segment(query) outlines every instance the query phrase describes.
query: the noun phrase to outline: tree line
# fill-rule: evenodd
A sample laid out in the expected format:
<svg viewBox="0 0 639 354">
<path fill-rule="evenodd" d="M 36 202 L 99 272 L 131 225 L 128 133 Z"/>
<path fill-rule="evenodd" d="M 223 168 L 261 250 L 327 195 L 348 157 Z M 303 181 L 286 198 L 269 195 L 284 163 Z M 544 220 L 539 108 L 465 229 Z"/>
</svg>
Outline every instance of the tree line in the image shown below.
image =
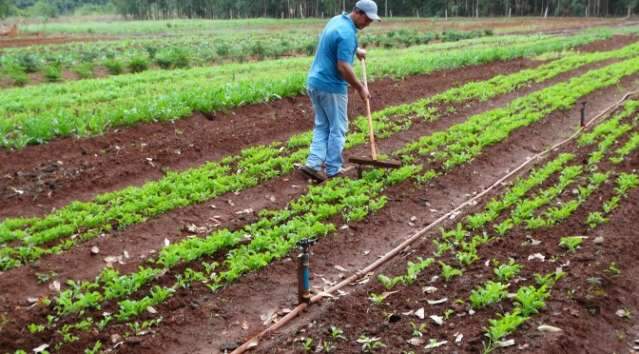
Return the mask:
<svg viewBox="0 0 639 354">
<path fill-rule="evenodd" d="M 236 18 L 259 17 L 285 18 L 326 17 L 332 16 L 342 11 L 350 11 L 356 0 L 0 0 L 0 16 L 20 14 L 51 17 L 56 15 L 73 13 L 79 8 L 93 8 L 104 11 L 115 12 L 128 18 L 141 19 L 194 18 Z M 498 16 L 629 16 L 639 9 L 639 0 L 377 0 L 381 15 L 388 17 L 393 16 L 441 17 L 450 16 L 475 17 Z"/>
</svg>

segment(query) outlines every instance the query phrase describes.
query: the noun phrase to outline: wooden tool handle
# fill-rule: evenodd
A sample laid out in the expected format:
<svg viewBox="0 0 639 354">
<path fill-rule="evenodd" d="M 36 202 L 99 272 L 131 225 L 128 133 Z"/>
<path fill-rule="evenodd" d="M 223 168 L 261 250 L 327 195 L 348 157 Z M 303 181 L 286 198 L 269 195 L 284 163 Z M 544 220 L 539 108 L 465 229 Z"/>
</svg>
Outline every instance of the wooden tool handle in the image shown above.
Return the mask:
<svg viewBox="0 0 639 354">
<path fill-rule="evenodd" d="M 374 134 L 373 127 L 371 110 L 370 105 L 370 101 L 368 97 L 365 98 L 367 117 L 368 119 L 369 137 L 371 149 L 371 154 L 372 160 L 377 160 L 377 154 Z M 362 73 L 364 86 L 368 89 L 367 80 L 366 67 L 366 63 L 365 59 L 361 59 L 362 67 Z"/>
</svg>

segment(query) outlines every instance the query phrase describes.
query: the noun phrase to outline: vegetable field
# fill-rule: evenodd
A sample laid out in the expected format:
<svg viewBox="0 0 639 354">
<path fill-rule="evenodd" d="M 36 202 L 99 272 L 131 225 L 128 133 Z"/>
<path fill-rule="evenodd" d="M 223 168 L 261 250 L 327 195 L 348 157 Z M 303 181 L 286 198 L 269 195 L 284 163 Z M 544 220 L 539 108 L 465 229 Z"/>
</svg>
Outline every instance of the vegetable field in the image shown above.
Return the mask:
<svg viewBox="0 0 639 354">
<path fill-rule="evenodd" d="M 367 46 L 374 126 L 381 155 L 401 161 L 403 167 L 393 170 L 348 168 L 344 176 L 314 185 L 294 169 L 307 158 L 314 114 L 304 88 L 321 21 L 309 19 L 278 26 L 277 20 L 130 22 L 118 27 L 106 23 L 33 25 L 30 30 L 61 34 L 94 32 L 118 39 L 0 48 L 0 353 L 290 353 L 626 353 L 639 350 L 639 260 L 636 256 L 639 212 L 639 27 L 632 22 L 614 21 L 578 26 L 570 20 L 560 34 L 557 23 L 523 25 L 493 21 L 452 24 L 448 29 L 430 20 L 393 20 L 374 31 L 362 33 L 360 44 Z M 369 153 L 367 122 L 362 101 L 351 92 L 346 157 L 365 156 Z M 312 240 L 310 260 L 310 303 L 298 303 L 299 243 Z"/>
</svg>

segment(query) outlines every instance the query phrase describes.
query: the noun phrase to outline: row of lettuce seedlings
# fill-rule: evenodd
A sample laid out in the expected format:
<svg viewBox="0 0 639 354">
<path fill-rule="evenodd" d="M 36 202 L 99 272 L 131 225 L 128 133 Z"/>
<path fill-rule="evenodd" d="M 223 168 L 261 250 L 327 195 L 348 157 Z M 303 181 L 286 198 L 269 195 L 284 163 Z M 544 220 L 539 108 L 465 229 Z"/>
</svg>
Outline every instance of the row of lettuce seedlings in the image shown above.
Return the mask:
<svg viewBox="0 0 639 354">
<path fill-rule="evenodd" d="M 460 160 L 457 156 L 472 153 L 474 157 L 485 147 L 503 141 L 514 130 L 540 120 L 546 115 L 558 109 L 571 107 L 577 99 L 595 90 L 610 86 L 626 76 L 639 71 L 639 59 L 635 58 L 616 63 L 550 87 L 513 101 L 508 106 L 474 116 L 444 132 L 435 133 L 443 139 L 436 149 L 423 150 L 405 147 L 396 153 L 401 159 L 418 162 L 387 174 L 380 171 L 373 171 L 360 180 L 338 179 L 310 189 L 309 193 L 294 201 L 285 209 L 261 212 L 258 221 L 237 231 L 219 230 L 205 238 L 190 238 L 162 249 L 157 258 L 148 261 L 151 265 L 131 274 L 121 275 L 108 268 L 92 282 L 69 282 L 69 287 L 53 300 L 43 299 L 41 303 L 47 309 L 46 322 L 30 325 L 36 335 L 41 338 L 54 338 L 51 347 L 57 350 L 78 340 L 80 335 L 94 328 L 102 330 L 115 323 L 127 323 L 136 328 L 145 323 L 135 325 L 135 318 L 171 298 L 179 288 L 187 287 L 196 282 L 205 283 L 213 292 L 248 272 L 259 269 L 288 254 L 299 239 L 326 235 L 335 230 L 335 224 L 325 222 L 334 216 L 341 216 L 345 222 L 360 220 L 385 205 L 386 197 L 381 194 L 384 189 L 413 177 L 422 182 L 439 174 L 470 159 Z M 480 134 L 480 138 L 464 141 L 465 145 L 451 150 L 449 146 L 461 132 Z M 439 172 L 432 169 L 422 175 L 423 165 L 431 166 L 438 162 L 441 167 Z M 172 279 L 173 286 L 152 285 L 163 280 Z M 210 262 L 210 257 L 217 254 L 223 262 Z M 418 144 L 431 141 L 423 137 Z M 496 128 L 485 129 L 489 122 Z M 107 308 L 112 311 L 98 312 Z M 446 163 L 455 158 L 455 163 Z"/>
<path fill-rule="evenodd" d="M 479 269 L 474 264 L 481 261 L 478 250 L 512 234 L 522 234 L 536 230 L 548 230 L 568 220 L 581 205 L 589 201 L 591 207 L 596 206 L 581 223 L 591 232 L 604 223 L 631 191 L 639 187 L 639 174 L 624 167 L 619 157 L 638 159 L 635 137 L 639 131 L 639 101 L 630 100 L 612 117 L 578 138 L 575 153 L 561 153 L 541 167 L 530 172 L 526 178 L 520 178 L 502 194 L 486 203 L 482 210 L 467 216 L 453 228 L 440 230 L 442 234 L 432 240 L 432 257 L 424 259 L 418 255 L 414 261 L 408 261 L 405 273 L 395 276 L 380 274 L 376 277 L 385 292 L 381 293 L 369 292 L 369 299 L 374 306 L 373 311 L 382 311 L 386 320 L 396 315 L 392 310 L 404 305 L 404 296 L 394 294 L 398 286 L 425 285 L 424 292 L 431 293 L 437 291 L 434 281 L 440 278 L 444 287 L 450 286 L 453 279 L 462 276 L 466 270 L 473 271 Z M 493 310 L 505 308 L 504 301 L 512 300 L 511 310 L 499 313 L 483 327 L 485 338 L 483 349 L 485 353 L 512 344 L 507 338 L 545 306 L 545 300 L 550 297 L 552 286 L 564 276 L 563 266 L 543 275 L 530 273 L 528 278 L 535 278 L 533 283 L 521 286 L 511 293 L 512 285 L 527 280 L 520 277 L 525 267 L 511 258 L 502 262 L 493 258 L 486 265 L 492 264 L 493 277 L 474 287 L 467 296 L 455 300 L 458 309 L 464 308 L 458 318 L 486 309 Z M 360 347 L 364 353 L 387 347 L 381 338 L 370 335 L 370 329 L 359 332 L 355 329 L 349 341 L 343 329 L 332 324 L 322 338 L 301 337 L 299 346 L 305 351 L 339 352 L 339 348 Z M 427 324 L 411 321 L 406 330 L 411 333 L 410 348 L 426 343 L 421 338 L 427 330 Z M 574 253 L 585 240 L 586 236 L 566 236 L 554 241 L 567 252 Z M 441 324 L 457 312 L 449 308 L 441 314 L 431 316 L 432 320 Z M 449 341 L 431 338 L 422 349 L 430 350 L 446 345 Z M 463 334 L 457 332 L 449 342 L 461 344 Z M 612 192 L 595 194 L 605 184 L 612 185 Z M 383 303 L 390 296 L 401 304 L 394 307 Z M 438 276 L 428 279 L 428 274 L 433 275 L 433 264 L 439 264 Z M 562 255 L 552 258 L 553 265 L 560 263 Z M 429 301 L 430 306 L 441 305 L 440 301 Z M 469 289 L 466 282 L 460 291 Z M 423 308 L 419 318 L 424 318 Z"/>
</svg>

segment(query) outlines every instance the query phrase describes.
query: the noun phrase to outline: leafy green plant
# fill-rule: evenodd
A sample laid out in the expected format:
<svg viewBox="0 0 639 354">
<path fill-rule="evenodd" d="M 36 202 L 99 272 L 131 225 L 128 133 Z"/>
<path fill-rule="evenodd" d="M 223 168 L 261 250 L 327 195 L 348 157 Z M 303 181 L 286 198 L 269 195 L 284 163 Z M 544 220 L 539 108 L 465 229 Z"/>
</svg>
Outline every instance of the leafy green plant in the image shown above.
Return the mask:
<svg viewBox="0 0 639 354">
<path fill-rule="evenodd" d="M 481 309 L 487 306 L 497 303 L 506 297 L 508 293 L 507 290 L 507 285 L 497 282 L 487 281 L 484 286 L 473 290 L 469 298 L 471 305 L 474 309 Z"/>
<path fill-rule="evenodd" d="M 60 67 L 56 65 L 50 65 L 46 67 L 44 71 L 44 75 L 45 79 L 49 82 L 57 82 L 61 80 L 62 78 L 62 71 Z"/>
<path fill-rule="evenodd" d="M 38 71 L 40 66 L 40 63 L 38 59 L 35 54 L 31 53 L 28 53 L 18 57 L 18 65 L 23 68 L 28 73 L 34 73 Z"/>
<path fill-rule="evenodd" d="M 148 68 L 149 63 L 147 58 L 142 56 L 139 56 L 132 58 L 128 64 L 129 71 L 133 73 L 137 73 L 139 72 L 146 71 Z"/>
<path fill-rule="evenodd" d="M 332 325 L 331 324 L 329 334 L 332 340 L 336 341 L 339 340 L 346 340 L 343 330 L 336 326 Z"/>
<path fill-rule="evenodd" d="M 388 290 L 394 288 L 397 284 L 402 283 L 403 279 L 403 277 L 402 276 L 398 276 L 394 277 L 391 278 L 382 274 L 379 274 L 377 278 L 380 283 Z"/>
<path fill-rule="evenodd" d="M 453 248 L 453 245 L 447 241 L 440 241 L 436 239 L 433 239 L 432 242 L 436 249 L 434 252 L 434 256 L 440 257 Z"/>
<path fill-rule="evenodd" d="M 544 286 L 537 288 L 533 286 L 530 286 L 519 288 L 517 292 L 515 297 L 515 301 L 523 316 L 529 316 L 536 313 L 545 306 L 544 300 L 550 295 L 549 292 L 548 287 Z"/>
<path fill-rule="evenodd" d="M 93 347 L 86 349 L 84 353 L 87 354 L 98 354 L 100 353 L 102 348 L 102 344 L 101 341 L 97 340 L 93 346 Z"/>
<path fill-rule="evenodd" d="M 503 236 L 514 227 L 514 223 L 510 219 L 506 219 L 494 227 L 495 231 L 498 235 Z"/>
<path fill-rule="evenodd" d="M 361 335 L 357 340 L 357 343 L 361 344 L 362 346 L 361 348 L 362 352 L 369 353 L 374 351 L 374 350 L 382 348 L 387 346 L 382 342 L 381 343 L 381 338 L 377 337 L 369 337 L 365 335 Z"/>
<path fill-rule="evenodd" d="M 122 73 L 123 73 L 123 63 L 115 59 L 111 59 L 109 60 L 108 60 L 103 63 L 106 68 L 111 75 L 118 75 Z"/>
<path fill-rule="evenodd" d="M 610 266 L 607 268 L 608 273 L 612 275 L 613 276 L 617 276 L 621 274 L 621 271 L 616 262 L 612 262 L 608 265 Z"/>
<path fill-rule="evenodd" d="M 313 338 L 309 337 L 307 337 L 302 343 L 303 349 L 305 353 L 310 352 L 313 350 Z"/>
<path fill-rule="evenodd" d="M 511 312 L 504 314 L 499 314 L 499 319 L 493 319 L 489 320 L 489 326 L 486 330 L 486 334 L 492 344 L 496 343 L 507 335 L 511 333 L 515 330 L 529 318 L 524 316 L 516 309 Z"/>
<path fill-rule="evenodd" d="M 560 246 L 565 248 L 571 252 L 575 252 L 576 250 L 583 242 L 584 237 L 582 236 L 571 236 L 569 237 L 562 237 L 559 244 Z"/>
<path fill-rule="evenodd" d="M 626 173 L 621 173 L 617 179 L 617 186 L 614 191 L 619 195 L 625 197 L 627 196 L 627 192 L 632 189 L 639 187 L 639 175 Z"/>
<path fill-rule="evenodd" d="M 94 67 L 92 63 L 83 63 L 76 65 L 73 69 L 73 71 L 78 75 L 80 79 L 86 79 L 93 78 L 94 74 L 93 69 Z"/>
<path fill-rule="evenodd" d="M 380 305 L 383 304 L 386 298 L 387 297 L 383 294 L 370 293 L 369 296 L 369 301 L 370 299 L 372 303 L 376 305 Z"/>
<path fill-rule="evenodd" d="M 455 277 L 460 276 L 463 274 L 462 270 L 458 269 L 455 268 L 443 262 L 439 262 L 439 263 L 441 267 L 441 276 L 445 279 L 443 280 L 448 281 Z"/>
<path fill-rule="evenodd" d="M 428 326 L 424 323 L 420 324 L 416 324 L 414 321 L 411 321 L 410 324 L 412 332 L 411 331 L 411 336 L 414 337 L 422 337 Z"/>
<path fill-rule="evenodd" d="M 42 332 L 47 328 L 43 325 L 34 323 L 30 323 L 27 327 L 29 333 L 34 334 Z"/>
<path fill-rule="evenodd" d="M 502 282 L 506 282 L 512 279 L 520 273 L 521 269 L 521 265 L 517 263 L 512 259 L 510 259 L 508 264 L 500 264 L 493 270 L 495 275 L 496 275 L 498 280 Z"/>
<path fill-rule="evenodd" d="M 464 266 L 467 266 L 479 259 L 475 248 L 471 248 L 470 250 L 457 252 L 455 256 L 460 263 Z"/>
<path fill-rule="evenodd" d="M 603 216 L 601 212 L 590 212 L 586 220 L 586 224 L 592 229 L 596 228 L 598 226 L 607 222 L 607 219 Z"/>
</svg>

